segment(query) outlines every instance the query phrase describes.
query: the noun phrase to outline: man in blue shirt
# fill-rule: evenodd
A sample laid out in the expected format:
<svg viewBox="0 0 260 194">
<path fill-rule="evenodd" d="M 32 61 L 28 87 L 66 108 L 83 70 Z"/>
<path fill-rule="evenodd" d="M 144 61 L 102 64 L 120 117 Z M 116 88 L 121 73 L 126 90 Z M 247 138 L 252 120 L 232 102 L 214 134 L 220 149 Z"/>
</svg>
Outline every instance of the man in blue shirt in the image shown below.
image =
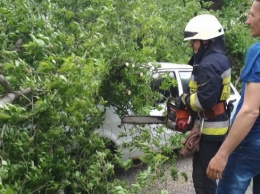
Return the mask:
<svg viewBox="0 0 260 194">
<path fill-rule="evenodd" d="M 210 162 L 207 169 L 207 174 L 210 179 L 219 179 L 219 182 L 216 194 L 244 194 L 253 177 L 253 194 L 260 194 L 259 186 L 260 184 L 260 118 L 259 114 L 260 104 L 260 42 L 257 42 L 248 49 L 245 66 L 241 74 L 240 79 L 242 83 L 241 99 L 238 105 L 231 129 L 227 137 L 217 153 Z M 246 23 L 250 28 L 252 38 L 253 37 L 260 37 L 260 0 L 254 0 L 248 17 Z"/>
</svg>

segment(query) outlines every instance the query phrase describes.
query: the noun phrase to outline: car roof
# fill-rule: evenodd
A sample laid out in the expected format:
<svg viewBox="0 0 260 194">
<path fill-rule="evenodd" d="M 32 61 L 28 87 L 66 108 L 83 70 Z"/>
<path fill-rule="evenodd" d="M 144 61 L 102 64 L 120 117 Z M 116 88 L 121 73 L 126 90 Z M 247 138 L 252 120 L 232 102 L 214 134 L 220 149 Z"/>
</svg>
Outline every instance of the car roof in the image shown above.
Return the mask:
<svg viewBox="0 0 260 194">
<path fill-rule="evenodd" d="M 160 65 L 159 69 L 192 69 L 192 66 L 191 65 L 183 64 L 179 64 L 167 62 L 157 62 L 153 63 L 150 64 L 158 64 Z"/>
<path fill-rule="evenodd" d="M 188 69 L 192 69 L 192 66 L 191 65 L 183 64 L 170 63 L 166 62 L 160 62 L 161 68 L 166 69 L 171 68 L 175 68 Z"/>
</svg>

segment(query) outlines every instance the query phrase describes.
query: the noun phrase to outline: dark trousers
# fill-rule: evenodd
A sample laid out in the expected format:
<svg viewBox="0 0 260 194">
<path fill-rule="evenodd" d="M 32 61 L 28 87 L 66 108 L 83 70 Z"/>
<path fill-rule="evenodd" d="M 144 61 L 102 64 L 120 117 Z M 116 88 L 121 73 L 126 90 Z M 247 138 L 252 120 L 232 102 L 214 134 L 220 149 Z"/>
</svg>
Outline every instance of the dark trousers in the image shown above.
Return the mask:
<svg viewBox="0 0 260 194">
<path fill-rule="evenodd" d="M 215 194 L 216 189 L 217 185 L 216 181 L 209 179 L 208 178 L 206 174 L 206 170 L 210 161 L 212 158 L 216 153 L 220 147 L 222 143 L 223 142 L 206 141 L 201 139 L 200 144 L 199 152 L 196 152 L 193 157 L 193 171 L 192 175 L 194 187 L 196 194 Z"/>
</svg>

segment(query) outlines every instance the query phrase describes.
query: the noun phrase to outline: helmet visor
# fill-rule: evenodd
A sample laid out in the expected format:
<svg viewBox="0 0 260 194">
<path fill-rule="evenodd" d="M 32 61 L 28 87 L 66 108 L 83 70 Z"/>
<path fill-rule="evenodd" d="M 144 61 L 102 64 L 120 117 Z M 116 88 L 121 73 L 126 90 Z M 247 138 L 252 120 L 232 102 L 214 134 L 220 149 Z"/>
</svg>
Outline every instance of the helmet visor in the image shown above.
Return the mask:
<svg viewBox="0 0 260 194">
<path fill-rule="evenodd" d="M 197 32 L 184 31 L 184 38 L 186 39 L 187 38 L 191 38 L 197 34 L 199 33 Z"/>
</svg>

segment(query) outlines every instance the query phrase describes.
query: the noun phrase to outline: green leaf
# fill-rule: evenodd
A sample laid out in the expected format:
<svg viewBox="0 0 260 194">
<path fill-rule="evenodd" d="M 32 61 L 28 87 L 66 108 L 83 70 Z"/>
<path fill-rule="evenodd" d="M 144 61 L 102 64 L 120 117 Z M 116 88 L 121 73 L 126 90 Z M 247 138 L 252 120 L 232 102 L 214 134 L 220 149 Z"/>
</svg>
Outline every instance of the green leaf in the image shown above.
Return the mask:
<svg viewBox="0 0 260 194">
<path fill-rule="evenodd" d="M 8 194 L 14 194 L 13 190 L 9 189 L 7 189 L 5 193 Z"/>
<path fill-rule="evenodd" d="M 6 166 L 7 165 L 7 161 L 3 160 L 1 160 L 2 165 Z"/>
</svg>

